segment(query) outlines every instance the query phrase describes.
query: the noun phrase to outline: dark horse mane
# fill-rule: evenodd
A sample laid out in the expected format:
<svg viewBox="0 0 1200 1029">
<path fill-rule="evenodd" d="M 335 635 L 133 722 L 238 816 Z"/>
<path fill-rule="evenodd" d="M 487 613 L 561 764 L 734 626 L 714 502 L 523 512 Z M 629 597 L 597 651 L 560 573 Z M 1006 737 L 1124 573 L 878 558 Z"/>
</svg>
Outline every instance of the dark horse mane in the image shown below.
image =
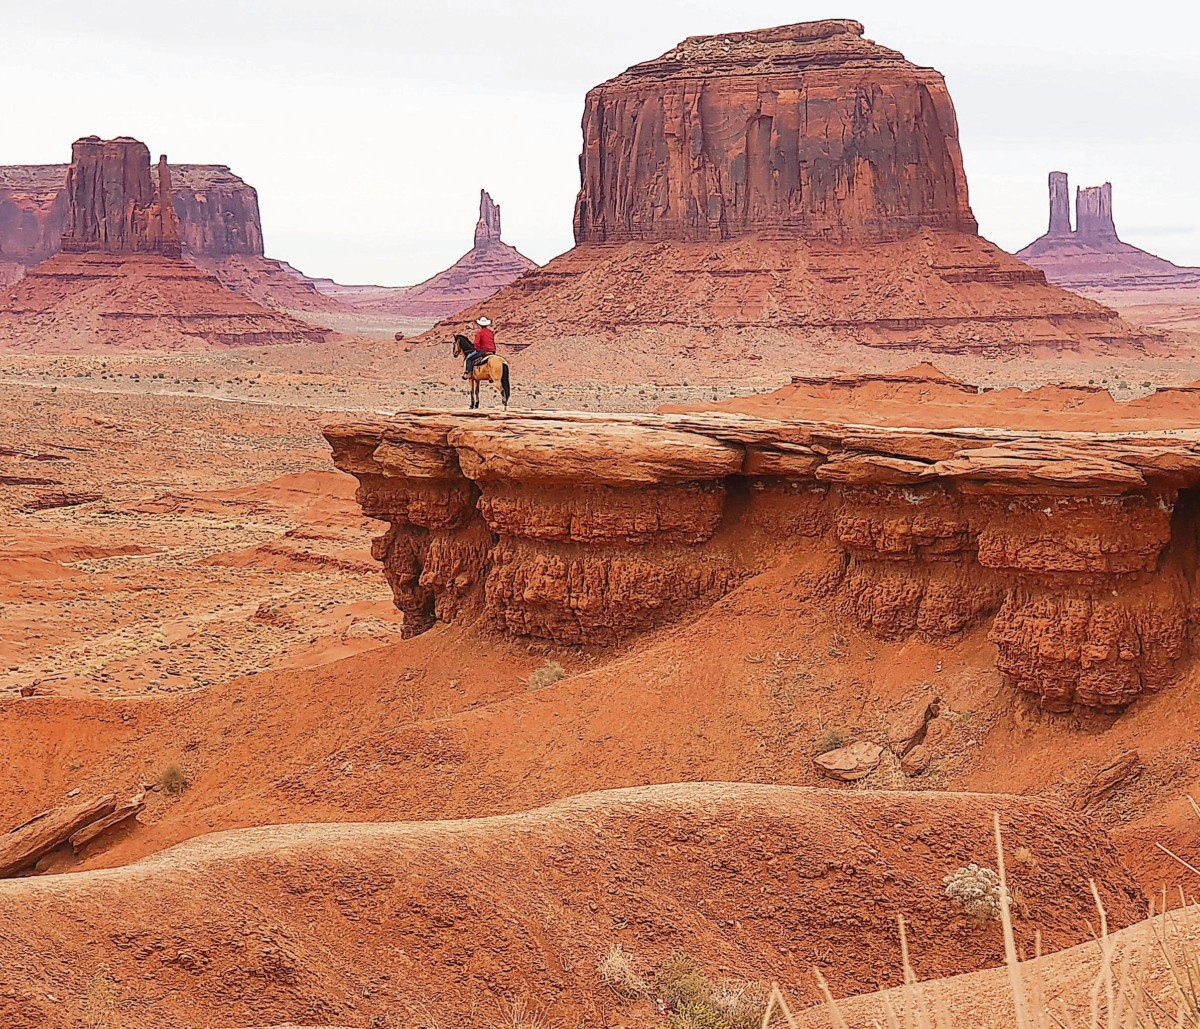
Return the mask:
<svg viewBox="0 0 1200 1029">
<path fill-rule="evenodd" d="M 468 336 L 460 333 L 455 333 L 454 340 L 458 351 L 464 356 L 472 351 L 474 348 L 472 343 Z"/>
</svg>

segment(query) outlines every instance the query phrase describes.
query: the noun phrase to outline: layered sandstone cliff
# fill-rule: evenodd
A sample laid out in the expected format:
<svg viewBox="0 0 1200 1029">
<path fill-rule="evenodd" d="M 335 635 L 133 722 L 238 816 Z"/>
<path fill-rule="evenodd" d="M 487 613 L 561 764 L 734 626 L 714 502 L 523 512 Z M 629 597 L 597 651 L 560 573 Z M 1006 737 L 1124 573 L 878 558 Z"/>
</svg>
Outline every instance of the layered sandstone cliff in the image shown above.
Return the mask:
<svg viewBox="0 0 1200 1029">
<path fill-rule="evenodd" d="M 181 226 L 171 198 L 174 194 L 170 168 L 164 156 L 152 172 L 148 148 L 139 141 L 124 137 L 109 141 L 90 136 L 76 142 L 65 178 L 66 220 L 59 253 L 40 263 L 0 297 L 0 347 L 58 351 L 104 348 L 204 349 L 208 347 L 324 340 L 326 332 L 246 299 L 182 259 Z"/>
<path fill-rule="evenodd" d="M 1112 184 L 1077 188 L 1075 225 L 1072 229 L 1068 201 L 1068 174 L 1056 171 L 1049 176 L 1051 214 L 1048 231 L 1016 254 L 1021 260 L 1045 273 L 1047 280 L 1095 298 L 1119 304 L 1172 303 L 1200 303 L 1200 268 L 1183 267 L 1120 240 L 1114 221 Z"/>
<path fill-rule="evenodd" d="M 1052 711 L 1084 706 L 1113 711 L 1172 682 L 1200 615 L 1200 428 L 1114 433 L 978 428 L 919 429 L 795 419 L 778 421 L 717 412 L 652 416 L 534 414 L 499 417 L 414 411 L 386 419 L 327 427 L 336 465 L 359 478 L 363 511 L 391 525 L 374 547 L 411 634 L 442 620 L 475 619 L 502 631 L 573 644 L 612 641 L 662 624 L 722 596 L 748 577 L 785 563 L 802 562 L 811 579 L 811 599 L 881 637 L 946 637 L 986 626 L 1002 676 Z"/>
<path fill-rule="evenodd" d="M 185 256 L 217 259 L 233 255 L 263 256 L 263 238 L 256 190 L 234 174 L 225 165 L 170 165 L 173 205 L 180 224 L 181 247 Z M 68 204 L 65 189 L 69 165 L 0 165 L 0 259 L 31 266 L 59 252 L 61 238 L 68 230 Z"/>
<path fill-rule="evenodd" d="M 954 110 L 941 75 L 863 37 L 863 25 L 852 21 L 820 21 L 751 32 L 689 38 L 661 57 L 635 66 L 588 92 L 583 119 L 582 183 L 576 206 L 575 229 L 577 243 L 672 240 L 719 241 L 765 231 L 803 238 L 844 242 L 896 240 L 925 227 L 972 233 L 978 228 L 970 209 Z"/>
<path fill-rule="evenodd" d="M 660 58 L 636 66 L 591 90 L 585 101 L 574 249 L 461 315 L 469 319 L 487 313 L 510 343 L 544 344 L 579 361 L 578 374 L 602 374 L 605 345 L 646 363 L 682 352 L 704 357 L 694 374 L 729 375 L 716 362 L 762 361 L 758 368 L 786 367 L 807 349 L 842 354 L 862 345 L 992 355 L 1137 354 L 1149 341 L 1110 309 L 1048 285 L 1044 275 L 979 237 L 969 201 L 954 109 L 942 75 L 864 37 L 859 22 L 832 20 L 688 39 Z"/>
</svg>

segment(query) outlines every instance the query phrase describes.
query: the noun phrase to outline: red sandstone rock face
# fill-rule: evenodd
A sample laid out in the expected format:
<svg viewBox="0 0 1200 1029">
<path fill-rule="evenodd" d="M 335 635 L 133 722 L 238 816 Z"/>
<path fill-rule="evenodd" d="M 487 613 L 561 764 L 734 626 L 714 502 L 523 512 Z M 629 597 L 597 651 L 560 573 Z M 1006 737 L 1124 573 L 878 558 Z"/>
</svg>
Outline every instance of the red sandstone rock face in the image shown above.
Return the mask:
<svg viewBox="0 0 1200 1029">
<path fill-rule="evenodd" d="M 500 241 L 501 237 L 500 205 L 495 204 L 486 190 L 481 190 L 480 215 L 475 228 L 474 239 L 474 249 L 478 250 L 489 246 Z"/>
<path fill-rule="evenodd" d="M 761 231 L 843 242 L 901 239 L 925 226 L 974 233 L 978 227 L 970 210 L 953 106 L 940 73 L 908 63 L 901 54 L 863 38 L 863 26 L 853 21 L 821 21 L 752 32 L 690 38 L 662 57 L 636 66 L 590 91 L 585 102 L 582 183 L 575 212 L 576 242 L 728 240 Z"/>
<path fill-rule="evenodd" d="M 813 599 L 884 638 L 947 637 L 987 624 L 999 672 L 1056 712 L 1077 705 L 1113 711 L 1172 682 L 1200 608 L 1196 578 L 1200 533 L 1200 430 L 1109 436 L 998 429 L 906 429 L 758 419 L 720 413 L 659 416 L 508 415 L 504 420 L 416 411 L 384 421 L 328 427 L 336 465 L 358 477 L 363 512 L 392 526 L 374 547 L 411 634 L 442 620 L 479 617 L 504 631 L 574 644 L 612 641 L 675 619 L 699 603 L 711 603 L 750 576 L 794 560 L 811 567 Z"/>
<path fill-rule="evenodd" d="M 157 179 L 151 174 L 149 152 L 144 143 L 126 137 L 105 141 L 93 136 L 78 140 L 72 147 L 72 162 L 67 172 L 65 189 L 68 197 L 67 226 L 62 238 L 62 250 L 68 253 L 150 254 L 179 257 L 181 253 L 178 224 L 171 204 L 160 202 L 160 196 L 170 196 L 170 180 L 165 157 L 159 160 Z"/>
<path fill-rule="evenodd" d="M 485 314 L 499 325 L 504 341 L 571 350 L 574 375 L 604 374 L 606 345 L 645 361 L 648 375 L 662 351 L 699 357 L 698 368 L 755 361 L 759 369 L 789 367 L 799 349 L 837 353 L 864 345 L 971 354 L 1133 356 L 1154 348 L 1163 334 L 1128 326 L 1113 310 L 1048 285 L 1045 277 L 978 236 L 968 197 L 953 108 L 942 76 L 864 38 L 857 22 L 823 21 L 754 32 L 688 39 L 662 58 L 637 66 L 592 90 L 586 98 L 575 248 L 458 316 L 468 321 Z M 444 330 L 426 337 L 444 343 Z"/>
<path fill-rule="evenodd" d="M 213 259 L 235 256 L 264 256 L 264 247 L 257 191 L 223 165 L 174 165 L 171 169 L 174 205 L 181 227 L 181 238 L 185 256 Z"/>
<path fill-rule="evenodd" d="M 0 261 L 22 266 L 31 266 L 59 251 L 61 236 L 66 226 L 67 198 L 64 192 L 66 165 L 47 166 L 18 166 L 0 167 Z"/>
</svg>

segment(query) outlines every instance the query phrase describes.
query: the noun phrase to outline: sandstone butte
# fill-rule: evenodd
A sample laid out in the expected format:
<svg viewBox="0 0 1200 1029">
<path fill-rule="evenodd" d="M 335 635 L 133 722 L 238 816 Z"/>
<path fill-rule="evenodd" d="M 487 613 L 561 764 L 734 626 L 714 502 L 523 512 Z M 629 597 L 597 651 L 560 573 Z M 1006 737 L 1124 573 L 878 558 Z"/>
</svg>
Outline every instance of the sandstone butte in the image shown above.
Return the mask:
<svg viewBox="0 0 1200 1029">
<path fill-rule="evenodd" d="M 316 289 L 359 310 L 415 319 L 445 318 L 483 301 L 537 267 L 536 263 L 502 240 L 500 208 L 485 190 L 480 190 L 480 215 L 475 227 L 472 249 L 449 268 L 414 286 L 407 287 L 360 286 L 342 285 L 327 279 L 316 280 Z"/>
<path fill-rule="evenodd" d="M 422 411 L 326 428 L 336 466 L 357 476 L 363 512 L 391 526 L 374 547 L 411 635 L 442 621 L 467 620 L 513 635 L 573 644 L 615 641 L 678 619 L 697 606 L 710 605 L 750 577 L 792 561 L 808 561 L 812 597 L 845 621 L 885 639 L 950 639 L 985 624 L 1002 678 L 1052 712 L 1083 708 L 1115 711 L 1174 682 L 1186 658 L 1188 627 L 1200 613 L 1196 588 L 1200 511 L 1200 386 L 1160 391 L 1152 408 L 1089 404 L 1090 391 L 1071 391 L 1057 428 L 1035 427 L 1051 397 L 1041 390 L 1014 404 L 1013 390 L 993 401 L 952 379 L 918 374 L 875 381 L 898 395 L 878 394 L 856 421 L 850 395 L 872 384 L 856 378 L 819 386 L 800 380 L 774 418 L 717 410 L 649 415 L 511 414 L 504 416 Z M 923 427 L 911 427 L 912 401 L 920 390 L 935 414 Z"/>
<path fill-rule="evenodd" d="M 0 347 L 61 352 L 102 348 L 206 349 L 214 347 L 325 340 L 326 332 L 236 294 L 213 277 L 183 260 L 180 224 L 174 205 L 161 200 L 174 195 L 170 168 L 164 156 L 153 174 L 146 145 L 126 137 L 105 141 L 93 136 L 75 142 L 65 181 L 65 220 L 59 253 L 38 264 L 6 292 L 0 293 Z"/>
<path fill-rule="evenodd" d="M 224 165 L 172 164 L 169 169 L 174 210 L 178 221 L 182 256 L 237 291 L 269 306 L 300 310 L 337 310 L 341 307 L 318 292 L 310 279 L 283 262 L 266 258 L 257 191 Z M 69 195 L 65 185 L 69 165 L 0 165 L 0 288 L 14 283 L 31 268 L 60 252 L 69 217 Z"/>
<path fill-rule="evenodd" d="M 665 55 L 633 67 L 588 92 L 584 105 L 581 183 L 575 210 L 575 248 L 463 314 L 468 320 L 486 312 L 508 341 L 561 346 L 577 341 L 586 355 L 597 341 L 629 350 L 690 352 L 715 360 L 757 360 L 785 367 L 795 348 L 837 350 L 856 345 L 986 354 L 1136 354 L 1152 342 L 1108 308 L 1048 284 L 1044 275 L 980 237 L 971 211 L 953 104 L 942 76 L 865 37 L 855 21 L 833 20 L 687 39 Z"/>
<path fill-rule="evenodd" d="M 1050 215 L 1047 232 L 1021 250 L 1015 256 L 1046 273 L 1048 281 L 1102 300 L 1145 303 L 1150 301 L 1200 303 L 1200 268 L 1182 267 L 1121 240 L 1114 225 L 1112 184 L 1077 188 L 1075 227 L 1071 225 L 1068 175 L 1055 170 L 1049 174 Z"/>
</svg>

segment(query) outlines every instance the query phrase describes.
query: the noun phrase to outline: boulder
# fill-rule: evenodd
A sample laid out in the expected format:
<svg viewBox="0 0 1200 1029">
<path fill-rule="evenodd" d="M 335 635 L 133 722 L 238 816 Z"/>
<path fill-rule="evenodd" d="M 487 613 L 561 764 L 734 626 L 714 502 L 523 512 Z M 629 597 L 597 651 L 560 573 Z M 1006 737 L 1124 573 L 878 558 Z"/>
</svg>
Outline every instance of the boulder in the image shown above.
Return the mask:
<svg viewBox="0 0 1200 1029">
<path fill-rule="evenodd" d="M 76 854 L 99 837 L 135 818 L 145 809 L 145 793 L 141 792 L 126 802 L 118 806 L 109 814 L 83 827 L 69 837 L 69 841 Z"/>
<path fill-rule="evenodd" d="M 821 754 L 813 759 L 814 765 L 820 774 L 839 781 L 852 781 L 864 778 L 872 772 L 879 765 L 884 747 L 864 740 L 856 743 Z"/>
<path fill-rule="evenodd" d="M 86 826 L 113 813 L 117 807 L 115 796 L 108 794 L 77 805 L 43 812 L 0 837 L 0 878 L 13 876 L 35 865 L 39 859 L 59 847 Z"/>
<path fill-rule="evenodd" d="M 912 703 L 892 720 L 888 729 L 888 740 L 890 748 L 899 757 L 903 758 L 911 750 L 924 741 L 928 723 L 940 713 L 940 699 L 924 697 Z"/>
<path fill-rule="evenodd" d="M 927 769 L 931 759 L 931 755 L 928 748 L 922 744 L 918 744 L 906 753 L 901 760 L 901 769 L 904 774 L 910 777 L 920 776 Z"/>
</svg>

